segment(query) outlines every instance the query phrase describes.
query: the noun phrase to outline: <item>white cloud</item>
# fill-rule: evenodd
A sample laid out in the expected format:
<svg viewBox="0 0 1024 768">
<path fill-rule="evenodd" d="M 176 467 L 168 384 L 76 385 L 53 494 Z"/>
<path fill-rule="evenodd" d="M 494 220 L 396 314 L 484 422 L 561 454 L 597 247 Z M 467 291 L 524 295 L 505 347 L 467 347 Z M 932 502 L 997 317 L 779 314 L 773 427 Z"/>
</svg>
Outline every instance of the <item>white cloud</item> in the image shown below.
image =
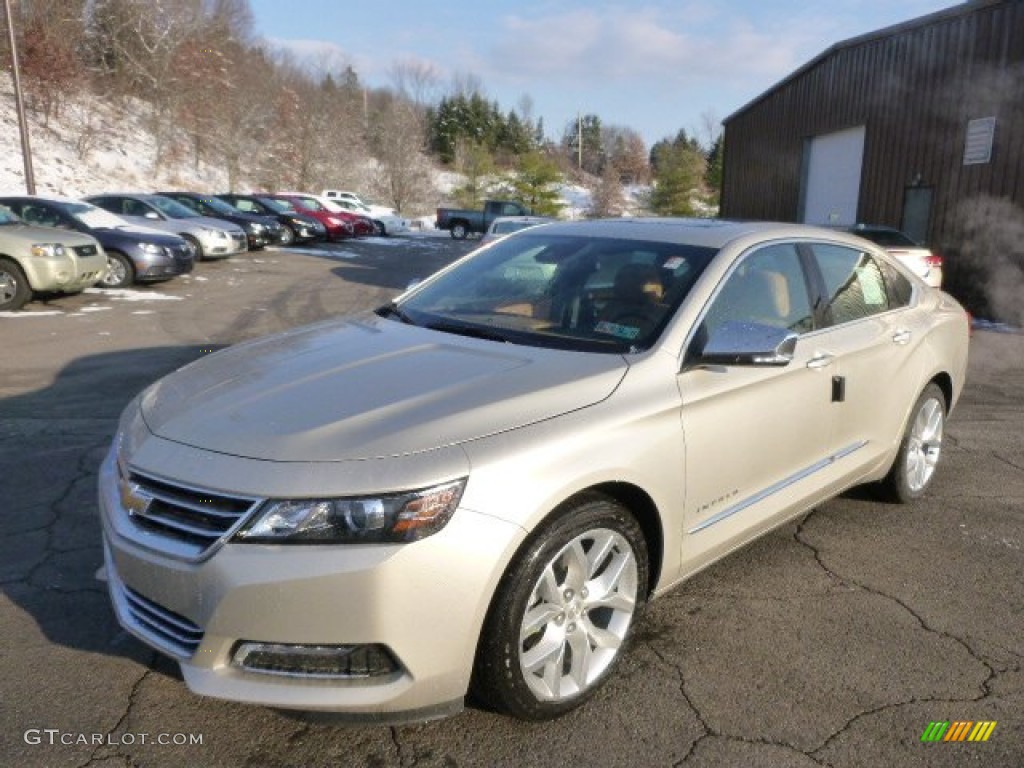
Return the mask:
<svg viewBox="0 0 1024 768">
<path fill-rule="evenodd" d="M 485 80 L 504 75 L 525 81 L 541 77 L 565 82 L 624 81 L 634 78 L 657 78 L 659 83 L 671 86 L 694 82 L 780 78 L 822 50 L 823 26 L 833 27 L 835 22 L 803 16 L 797 20 L 781 18 L 769 24 L 755 24 L 731 12 L 705 5 L 696 5 L 673 9 L 649 7 L 586 9 L 569 10 L 542 17 L 506 16 L 499 21 L 499 38 L 489 52 Z"/>
</svg>

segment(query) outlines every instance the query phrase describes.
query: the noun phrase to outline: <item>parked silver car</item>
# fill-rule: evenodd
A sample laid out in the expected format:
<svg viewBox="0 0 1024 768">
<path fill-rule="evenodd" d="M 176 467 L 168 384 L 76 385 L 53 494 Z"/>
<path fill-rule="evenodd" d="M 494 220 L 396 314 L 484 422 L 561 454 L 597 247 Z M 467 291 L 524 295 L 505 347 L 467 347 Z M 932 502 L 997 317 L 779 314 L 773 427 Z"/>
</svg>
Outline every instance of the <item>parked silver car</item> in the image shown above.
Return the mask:
<svg viewBox="0 0 1024 768">
<path fill-rule="evenodd" d="M 241 227 L 230 222 L 201 215 L 172 199 L 154 194 L 109 193 L 83 198 L 89 202 L 134 223 L 177 234 L 191 242 L 195 250 L 197 260 L 224 258 L 248 250 L 246 233 Z"/>
<path fill-rule="evenodd" d="M 967 314 L 951 297 L 928 286 L 880 249 L 843 233 L 794 225 L 675 220 L 618 220 L 551 224 L 498 241 L 443 270 L 376 312 L 317 324 L 212 354 L 156 382 L 128 405 L 101 471 L 99 494 L 109 592 L 120 624 L 148 645 L 178 660 L 187 686 L 201 694 L 276 707 L 334 711 L 389 720 L 430 718 L 459 710 L 469 688 L 497 710 L 530 720 L 557 716 L 581 704 L 608 678 L 633 635 L 643 605 L 738 547 L 856 484 L 874 483 L 899 502 L 915 499 L 928 489 L 942 451 L 944 422 L 964 388 L 968 341 Z"/>
</svg>

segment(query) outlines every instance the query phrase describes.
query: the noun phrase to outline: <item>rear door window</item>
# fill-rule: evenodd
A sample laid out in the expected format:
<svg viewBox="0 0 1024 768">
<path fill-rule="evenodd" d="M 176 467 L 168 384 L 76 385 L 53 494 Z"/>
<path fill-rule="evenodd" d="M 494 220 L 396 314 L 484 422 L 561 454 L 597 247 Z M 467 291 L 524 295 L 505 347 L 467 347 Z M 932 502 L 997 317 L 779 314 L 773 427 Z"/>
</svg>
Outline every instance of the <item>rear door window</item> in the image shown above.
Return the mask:
<svg viewBox="0 0 1024 768">
<path fill-rule="evenodd" d="M 846 246 L 814 242 L 811 247 L 823 279 L 825 291 L 825 315 L 830 325 L 838 325 L 885 312 L 891 308 L 885 279 L 879 262 L 868 253 Z"/>
</svg>

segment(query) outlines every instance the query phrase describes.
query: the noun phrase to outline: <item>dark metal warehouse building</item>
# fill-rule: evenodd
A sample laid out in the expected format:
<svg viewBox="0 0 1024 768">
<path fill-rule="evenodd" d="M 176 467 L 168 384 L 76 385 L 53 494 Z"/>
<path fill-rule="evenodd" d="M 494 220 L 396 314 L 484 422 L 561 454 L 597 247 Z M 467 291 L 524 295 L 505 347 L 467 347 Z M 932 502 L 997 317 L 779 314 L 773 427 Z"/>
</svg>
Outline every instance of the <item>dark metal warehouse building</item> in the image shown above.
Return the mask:
<svg viewBox="0 0 1024 768">
<path fill-rule="evenodd" d="M 841 225 L 862 222 L 895 226 L 939 248 L 957 253 L 971 224 L 965 220 L 978 208 L 1020 212 L 1024 202 L 1024 0 L 973 0 L 939 12 L 834 45 L 725 120 L 725 148 L 721 210 L 722 216 Z"/>
</svg>

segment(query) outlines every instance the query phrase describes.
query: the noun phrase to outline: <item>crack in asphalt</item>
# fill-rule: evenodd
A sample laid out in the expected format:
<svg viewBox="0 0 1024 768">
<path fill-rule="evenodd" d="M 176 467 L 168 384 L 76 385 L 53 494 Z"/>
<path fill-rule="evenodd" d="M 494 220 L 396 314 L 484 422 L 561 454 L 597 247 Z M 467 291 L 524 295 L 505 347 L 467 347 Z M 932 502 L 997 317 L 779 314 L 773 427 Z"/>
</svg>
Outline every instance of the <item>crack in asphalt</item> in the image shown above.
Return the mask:
<svg viewBox="0 0 1024 768">
<path fill-rule="evenodd" d="M 404 765 L 404 755 L 403 757 L 404 750 L 399 737 L 398 727 L 394 726 L 390 726 L 389 729 L 391 740 L 394 745 L 398 760 L 398 765 Z"/>
<path fill-rule="evenodd" d="M 54 541 L 54 528 L 65 519 L 65 505 L 75 494 L 78 484 L 82 482 L 95 483 L 96 467 L 92 455 L 94 451 L 103 449 L 110 440 L 102 439 L 90 444 L 83 445 L 76 466 L 75 474 L 70 478 L 58 497 L 49 506 L 51 517 L 49 523 L 33 529 L 33 531 L 45 531 L 46 541 L 42 548 L 43 556 L 22 577 L 4 583 L 9 584 L 24 584 L 29 587 L 66 594 L 73 594 L 77 592 L 96 592 L 94 585 L 77 589 L 35 583 L 36 574 L 51 561 L 54 555 L 94 549 L 97 545 L 78 548 L 60 549 Z"/>
<path fill-rule="evenodd" d="M 992 455 L 996 459 L 1003 462 L 1011 467 L 1020 471 L 1024 471 L 1024 465 L 1019 464 L 995 451 Z"/>
<path fill-rule="evenodd" d="M 817 747 L 810 751 L 809 758 L 821 751 L 835 739 L 843 734 L 859 719 L 889 709 L 916 703 L 927 703 L 944 701 L 967 702 L 979 702 L 991 695 L 993 682 L 999 677 L 999 673 L 992 664 L 978 652 L 965 640 L 950 633 L 930 626 L 926 620 L 906 602 L 877 588 L 863 584 L 852 578 L 840 575 L 825 563 L 820 551 L 815 545 L 803 538 L 805 524 L 819 511 L 814 508 L 800 520 L 793 535 L 794 540 L 811 552 L 818 565 L 829 575 L 844 584 L 890 601 L 900 607 L 913 618 L 924 631 L 952 641 L 962 647 L 970 657 L 984 667 L 988 673 L 986 679 L 980 684 L 981 694 L 974 697 L 959 698 L 913 697 L 906 701 L 888 703 L 875 708 L 858 713 Z"/>
<path fill-rule="evenodd" d="M 735 742 L 759 746 L 768 746 L 787 749 L 804 756 L 819 765 L 826 765 L 809 753 L 803 751 L 791 744 L 783 742 L 777 742 L 766 739 L 751 739 L 738 735 L 728 734 L 718 731 L 710 725 L 686 689 L 686 678 L 681 666 L 668 658 L 649 640 L 645 644 L 657 658 L 675 672 L 679 682 L 679 689 L 682 696 L 700 724 L 704 732 L 694 740 L 686 754 L 673 764 L 673 768 L 678 768 L 686 764 L 693 757 L 701 743 L 710 738 L 717 738 Z"/>
<path fill-rule="evenodd" d="M 153 672 L 153 666 L 156 660 L 157 654 L 152 652 L 145 668 L 140 676 L 133 684 L 128 696 L 124 710 L 118 720 L 113 727 L 106 731 L 104 741 L 109 742 L 111 738 L 122 726 L 130 716 L 135 703 L 136 697 L 143 683 Z M 125 759 L 125 764 L 131 766 L 137 765 L 131 755 L 121 751 L 121 745 L 101 744 L 94 748 L 87 762 L 78 767 L 87 768 L 100 760 L 104 761 L 113 757 L 121 757 Z M 109 751 L 103 751 L 109 747 Z"/>
</svg>

